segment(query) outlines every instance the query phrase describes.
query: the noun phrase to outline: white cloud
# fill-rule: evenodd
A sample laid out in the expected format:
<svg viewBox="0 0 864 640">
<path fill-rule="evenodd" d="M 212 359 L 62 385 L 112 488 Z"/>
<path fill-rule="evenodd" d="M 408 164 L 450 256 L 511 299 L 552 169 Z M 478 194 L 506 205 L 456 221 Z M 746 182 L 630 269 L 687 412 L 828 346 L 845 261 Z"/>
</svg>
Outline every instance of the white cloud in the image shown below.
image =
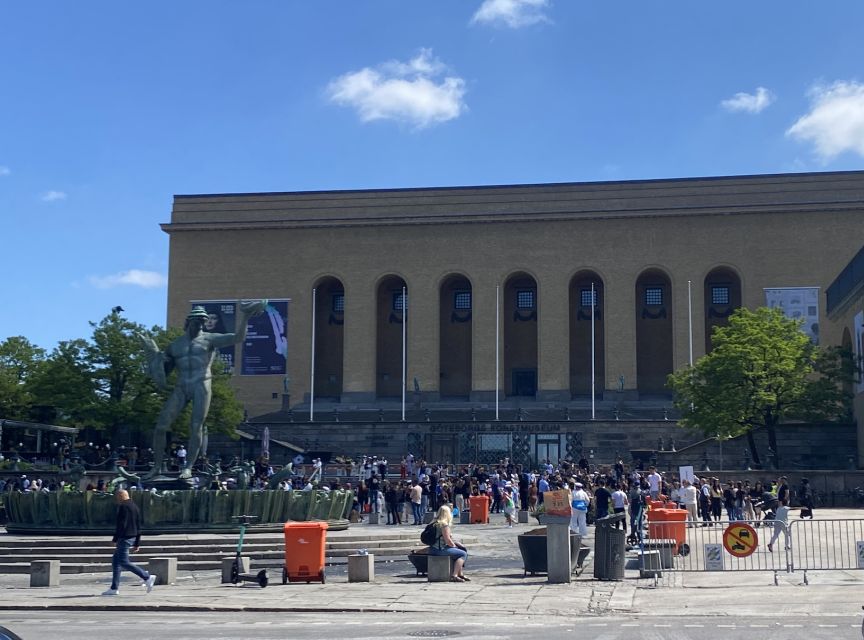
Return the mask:
<svg viewBox="0 0 864 640">
<path fill-rule="evenodd" d="M 44 202 L 52 202 L 65 200 L 67 198 L 67 194 L 65 192 L 53 190 L 51 190 L 41 195 L 41 200 Z"/>
<path fill-rule="evenodd" d="M 852 151 L 864 157 L 864 85 L 853 81 L 847 82 L 839 81 L 829 86 L 817 86 L 810 91 L 811 101 L 811 110 L 786 131 L 786 135 L 801 141 L 811 142 L 815 148 L 815 152 L 823 161 L 827 161 L 847 151 Z"/>
<path fill-rule="evenodd" d="M 419 128 L 457 118 L 466 107 L 463 99 L 465 92 L 465 81 L 458 77 L 448 76 L 438 79 L 446 70 L 445 66 L 432 56 L 432 50 L 422 48 L 418 56 L 408 62 L 390 61 L 373 68 L 366 67 L 358 71 L 346 73 L 332 81 L 327 88 L 328 97 L 334 103 L 355 108 L 363 122 L 386 119 L 407 122 Z"/>
<path fill-rule="evenodd" d="M 11 172 L 9 168 L 5 166 L 0 166 L 0 177 L 6 176 L 10 175 Z"/>
<path fill-rule="evenodd" d="M 95 288 L 105 289 L 121 286 L 136 286 L 149 289 L 162 287 L 167 284 L 167 278 L 163 275 L 157 272 L 134 269 L 105 276 L 92 276 L 88 279 Z"/>
<path fill-rule="evenodd" d="M 775 101 L 775 95 L 764 87 L 757 87 L 755 94 L 750 94 L 743 92 L 736 93 L 733 97 L 722 101 L 721 106 L 727 110 L 733 112 L 747 112 L 757 114 L 762 111 Z"/>
<path fill-rule="evenodd" d="M 513 29 L 550 21 L 544 11 L 549 5 L 549 0 L 485 0 L 473 16 L 471 22 L 497 25 L 502 24 Z"/>
</svg>

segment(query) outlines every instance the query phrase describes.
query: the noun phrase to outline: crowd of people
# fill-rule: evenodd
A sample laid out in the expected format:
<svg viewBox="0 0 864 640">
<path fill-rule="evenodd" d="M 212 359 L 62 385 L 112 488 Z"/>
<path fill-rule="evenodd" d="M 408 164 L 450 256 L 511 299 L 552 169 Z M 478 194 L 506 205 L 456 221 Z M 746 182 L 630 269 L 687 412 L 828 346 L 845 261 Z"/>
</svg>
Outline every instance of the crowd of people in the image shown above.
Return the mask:
<svg viewBox="0 0 864 640">
<path fill-rule="evenodd" d="M 453 505 L 455 515 L 464 510 L 470 496 L 488 495 L 490 513 L 504 513 L 506 522 L 512 524 L 516 508 L 530 512 L 543 508 L 543 493 L 562 488 L 570 492 L 574 530 L 585 536 L 589 522 L 611 514 L 624 513 L 626 517 L 623 527 L 633 531 L 646 500 L 664 497 L 672 504 L 688 511 L 688 520 L 707 526 L 742 520 L 757 521 L 775 517 L 778 505 L 790 506 L 794 493 L 801 505 L 801 517 L 813 518 L 813 493 L 806 478 L 793 493 L 784 475 L 774 481 L 728 480 L 723 482 L 717 477 L 682 478 L 662 473 L 652 466 L 645 470 L 626 468 L 622 459 L 611 465 L 591 467 L 585 458 L 576 463 L 561 460 L 556 466 L 547 460 L 531 470 L 504 458 L 496 465 L 459 465 L 431 463 L 424 460 L 415 461 L 410 454 L 401 462 L 399 478 L 389 473 L 386 460 L 368 456 L 351 469 L 357 474 L 355 487 L 349 482 L 344 487 L 355 491 L 354 509 L 359 513 L 386 513 L 388 525 L 420 525 L 426 512 L 436 512 L 442 505 Z"/>
</svg>

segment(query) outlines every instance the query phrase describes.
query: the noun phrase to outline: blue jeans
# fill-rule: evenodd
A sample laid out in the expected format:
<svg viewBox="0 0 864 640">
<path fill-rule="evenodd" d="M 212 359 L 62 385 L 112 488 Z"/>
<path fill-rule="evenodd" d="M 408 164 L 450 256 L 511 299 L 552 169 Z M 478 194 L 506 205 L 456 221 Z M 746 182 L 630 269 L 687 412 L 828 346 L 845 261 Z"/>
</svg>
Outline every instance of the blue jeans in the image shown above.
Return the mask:
<svg viewBox="0 0 864 640">
<path fill-rule="evenodd" d="M 415 525 L 422 523 L 422 519 L 423 517 L 421 504 L 413 503 L 411 503 L 414 520 Z"/>
<path fill-rule="evenodd" d="M 119 589 L 121 571 L 125 569 L 131 572 L 140 578 L 145 581 L 150 578 L 150 574 L 131 562 L 129 558 L 129 550 L 134 546 L 135 538 L 125 538 L 117 541 L 115 551 L 112 557 L 112 580 L 111 589 Z"/>
<path fill-rule="evenodd" d="M 443 549 L 439 549 L 433 546 L 429 548 L 429 555 L 440 556 L 452 556 L 456 560 L 460 559 L 467 560 L 467 552 L 456 547 L 447 547 Z"/>
</svg>

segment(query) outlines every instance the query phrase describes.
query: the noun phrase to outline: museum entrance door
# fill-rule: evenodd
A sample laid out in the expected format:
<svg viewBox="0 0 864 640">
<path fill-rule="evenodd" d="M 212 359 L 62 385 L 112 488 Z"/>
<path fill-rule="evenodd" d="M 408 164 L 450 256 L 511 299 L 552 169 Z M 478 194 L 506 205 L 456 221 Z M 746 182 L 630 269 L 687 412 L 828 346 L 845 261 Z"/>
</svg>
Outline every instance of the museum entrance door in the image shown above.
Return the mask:
<svg viewBox="0 0 864 640">
<path fill-rule="evenodd" d="M 535 397 L 537 389 L 537 369 L 516 369 L 512 371 L 512 395 L 517 396 L 526 396 Z"/>
</svg>

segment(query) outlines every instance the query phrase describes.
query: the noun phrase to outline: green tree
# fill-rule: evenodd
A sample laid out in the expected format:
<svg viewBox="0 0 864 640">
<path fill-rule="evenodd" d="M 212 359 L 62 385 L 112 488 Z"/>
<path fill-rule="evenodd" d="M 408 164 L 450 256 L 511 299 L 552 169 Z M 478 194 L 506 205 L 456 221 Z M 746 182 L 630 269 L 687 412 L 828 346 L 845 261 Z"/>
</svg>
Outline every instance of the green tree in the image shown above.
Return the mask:
<svg viewBox="0 0 864 640">
<path fill-rule="evenodd" d="M 778 309 L 759 308 L 754 311 L 741 308 L 730 316 L 728 326 L 716 328 L 712 337 L 713 351 L 698 360 L 691 369 L 688 365 L 671 375 L 668 383 L 675 393 L 675 406 L 682 413 L 679 425 L 722 437 L 746 435 L 754 464 L 761 465 L 753 434 L 754 430 L 765 427 L 770 448 L 775 454 L 775 462 L 779 463 L 775 426 L 786 420 L 822 421 L 849 418 L 852 400 L 844 383 L 851 373 L 841 350 L 817 348 L 801 330 L 801 322 L 786 318 Z"/>
<path fill-rule="evenodd" d="M 45 358 L 45 351 L 31 343 L 24 336 L 13 336 L 0 343 L 0 418 L 26 420 L 31 418 L 32 398 L 27 388 L 27 383 L 39 364 Z"/>
<path fill-rule="evenodd" d="M 88 344 L 86 340 L 78 339 L 61 342 L 47 358 L 38 363 L 27 382 L 27 389 L 32 399 L 33 410 L 31 414 L 34 420 L 67 426 L 84 427 L 93 422 L 96 416 L 97 399 L 96 388 L 88 358 Z"/>
<path fill-rule="evenodd" d="M 183 332 L 176 329 L 169 330 L 156 326 L 149 330 L 113 312 L 97 323 L 92 321 L 93 333 L 90 340 L 79 339 L 60 343 L 49 356 L 22 337 L 10 338 L 0 344 L 0 418 L 48 421 L 63 425 L 94 428 L 106 432 L 110 438 L 121 441 L 146 442 L 154 427 L 159 413 L 170 392 L 159 390 L 146 373 L 143 347 L 137 333 L 151 337 L 163 348 Z M 209 433 L 224 433 L 236 438 L 236 426 L 243 420 L 243 411 L 230 384 L 230 375 L 224 372 L 222 363 L 217 359 L 213 365 L 212 398 L 207 423 Z M 188 407 L 178 418 L 173 428 L 174 433 L 184 436 L 188 433 L 190 414 Z M 169 377 L 169 387 L 173 387 L 176 375 Z"/>
</svg>

